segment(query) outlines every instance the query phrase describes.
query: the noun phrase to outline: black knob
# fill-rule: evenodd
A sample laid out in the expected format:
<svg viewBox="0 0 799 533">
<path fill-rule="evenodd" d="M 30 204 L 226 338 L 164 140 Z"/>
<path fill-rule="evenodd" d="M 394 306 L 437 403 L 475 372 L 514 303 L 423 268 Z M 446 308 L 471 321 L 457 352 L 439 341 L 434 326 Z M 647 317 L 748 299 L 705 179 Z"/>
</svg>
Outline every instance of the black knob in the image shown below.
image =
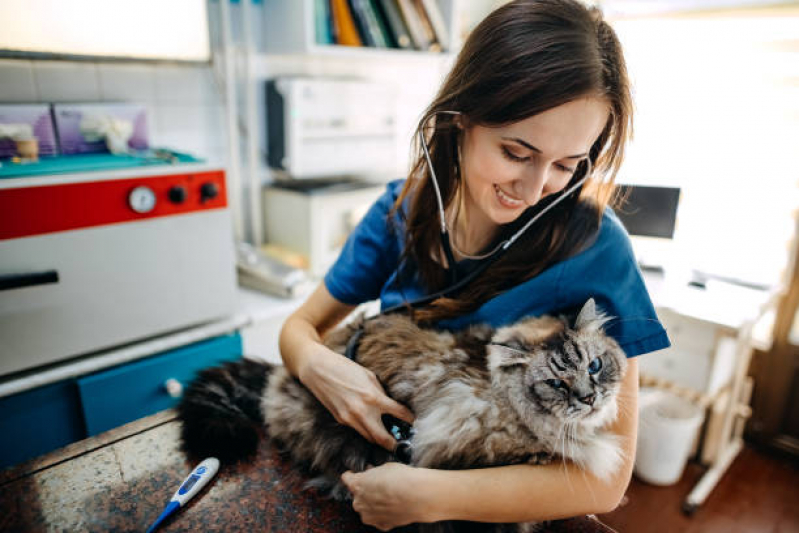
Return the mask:
<svg viewBox="0 0 799 533">
<path fill-rule="evenodd" d="M 219 192 L 218 187 L 214 182 L 207 182 L 202 185 L 200 191 L 201 197 L 201 201 L 211 200 L 217 196 Z"/>
<path fill-rule="evenodd" d="M 187 192 L 185 187 L 177 185 L 170 188 L 168 192 L 168 197 L 171 202 L 178 204 L 182 203 L 186 200 L 187 196 Z"/>
</svg>

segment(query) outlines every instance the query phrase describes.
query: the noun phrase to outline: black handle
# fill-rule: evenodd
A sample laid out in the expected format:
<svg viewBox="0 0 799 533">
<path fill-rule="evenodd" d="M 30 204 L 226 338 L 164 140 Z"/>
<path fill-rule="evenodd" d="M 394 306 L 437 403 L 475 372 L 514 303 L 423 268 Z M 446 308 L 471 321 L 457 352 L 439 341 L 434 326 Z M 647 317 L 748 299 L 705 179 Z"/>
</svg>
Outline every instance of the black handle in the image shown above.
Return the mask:
<svg viewBox="0 0 799 533">
<path fill-rule="evenodd" d="M 15 274 L 8 274 L 0 275 L 0 291 L 20 288 L 24 287 L 54 283 L 58 283 L 59 277 L 56 270 L 49 270 L 49 271 Z"/>
</svg>

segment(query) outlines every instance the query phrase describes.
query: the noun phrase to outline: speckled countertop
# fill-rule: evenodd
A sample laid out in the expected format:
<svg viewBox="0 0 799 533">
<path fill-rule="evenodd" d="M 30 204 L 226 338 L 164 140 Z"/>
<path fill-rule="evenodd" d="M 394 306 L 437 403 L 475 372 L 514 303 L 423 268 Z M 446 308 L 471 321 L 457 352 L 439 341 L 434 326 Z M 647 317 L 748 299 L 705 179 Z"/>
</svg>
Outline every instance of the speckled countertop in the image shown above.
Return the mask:
<svg viewBox="0 0 799 533">
<path fill-rule="evenodd" d="M 173 411 L 168 410 L 74 444 L 0 473 L 0 532 L 48 531 L 79 532 L 143 532 L 157 518 L 180 483 L 194 467 L 178 448 L 179 424 Z M 301 489 L 303 481 L 268 442 L 263 441 L 255 460 L 249 463 L 223 467 L 212 482 L 158 531 L 168 532 L 188 531 L 323 532 L 373 532 L 377 530 L 362 525 L 357 514 L 347 505 L 325 499 L 315 492 Z M 550 531 L 573 532 L 592 532 L 609 531 L 595 522 L 583 518 L 553 523 Z"/>
</svg>

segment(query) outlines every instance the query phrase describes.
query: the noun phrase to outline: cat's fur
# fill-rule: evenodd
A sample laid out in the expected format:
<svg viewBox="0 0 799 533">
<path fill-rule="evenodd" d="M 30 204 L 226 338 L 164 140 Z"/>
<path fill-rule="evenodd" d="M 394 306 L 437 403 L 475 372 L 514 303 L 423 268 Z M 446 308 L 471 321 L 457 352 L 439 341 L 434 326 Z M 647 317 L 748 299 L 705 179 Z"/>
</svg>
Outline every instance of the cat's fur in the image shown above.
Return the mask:
<svg viewBox="0 0 799 533">
<path fill-rule="evenodd" d="M 373 371 L 391 397 L 409 407 L 415 415 L 411 465 L 425 467 L 455 469 L 524 463 L 541 464 L 557 457 L 568 459 L 606 480 L 618 469 L 623 459 L 617 438 L 604 429 L 617 415 L 617 393 L 627 364 L 625 355 L 617 343 L 601 330 L 606 318 L 597 311 L 590 299 L 573 322 L 562 317 L 529 318 L 500 329 L 476 325 L 456 334 L 420 328 L 403 315 L 382 316 L 363 322 L 364 332 L 357 354 L 357 362 Z M 269 436 L 315 477 L 312 483 L 340 499 L 348 495 L 338 476 L 346 470 L 359 471 L 392 459 L 391 454 L 364 439 L 351 428 L 338 424 L 327 410 L 285 367 L 245 360 L 204 371 L 188 389 L 178 409 L 184 422 L 182 434 L 185 449 L 197 456 L 215 455 L 226 460 L 236 459 L 256 449 L 259 423 L 265 422 Z M 330 331 L 323 342 L 342 355 L 356 324 Z M 590 376 L 586 368 L 597 357 L 602 369 Z M 555 379 L 569 385 L 560 389 Z"/>
</svg>

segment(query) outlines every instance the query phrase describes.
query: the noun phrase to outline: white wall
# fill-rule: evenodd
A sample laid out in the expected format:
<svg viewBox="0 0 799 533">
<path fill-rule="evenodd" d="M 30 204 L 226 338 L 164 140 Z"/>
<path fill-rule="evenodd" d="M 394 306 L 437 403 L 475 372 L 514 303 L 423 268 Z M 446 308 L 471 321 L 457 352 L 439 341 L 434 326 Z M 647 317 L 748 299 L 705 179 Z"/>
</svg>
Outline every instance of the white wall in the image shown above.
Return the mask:
<svg viewBox="0 0 799 533">
<path fill-rule="evenodd" d="M 189 152 L 218 161 L 224 160 L 225 148 L 223 99 L 212 80 L 211 69 L 207 66 L 185 66 L 124 63 L 52 61 L 40 60 L 0 60 L 0 103 L 118 102 L 123 101 L 140 102 L 147 106 L 151 145 L 168 147 Z"/>
</svg>

